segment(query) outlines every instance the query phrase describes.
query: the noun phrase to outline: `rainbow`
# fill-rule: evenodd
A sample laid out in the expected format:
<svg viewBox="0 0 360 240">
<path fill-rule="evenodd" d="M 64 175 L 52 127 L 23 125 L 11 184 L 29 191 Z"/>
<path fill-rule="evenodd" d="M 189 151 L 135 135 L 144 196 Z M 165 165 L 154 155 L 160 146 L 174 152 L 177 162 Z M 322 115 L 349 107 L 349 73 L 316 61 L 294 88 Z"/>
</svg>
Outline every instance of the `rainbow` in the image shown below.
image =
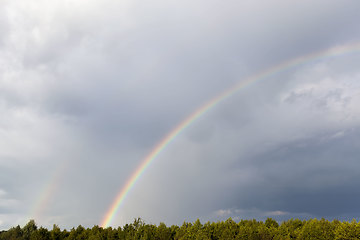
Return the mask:
<svg viewBox="0 0 360 240">
<path fill-rule="evenodd" d="M 48 206 L 52 199 L 55 193 L 58 189 L 60 185 L 62 176 L 64 176 L 65 173 L 68 168 L 70 162 L 66 161 L 62 161 L 56 168 L 56 170 L 51 177 L 49 181 L 46 182 L 41 193 L 37 198 L 30 211 L 28 215 L 28 219 L 34 219 L 38 221 L 42 216 L 47 206 Z"/>
<path fill-rule="evenodd" d="M 355 51 L 360 51 L 360 42 L 357 42 L 335 47 L 309 54 L 298 57 L 284 62 L 269 68 L 245 79 L 212 99 L 196 110 L 189 116 L 185 119 L 161 140 L 145 158 L 133 173 L 116 197 L 109 209 L 106 213 L 101 223 L 102 228 L 108 227 L 112 221 L 115 215 L 124 201 L 129 192 L 150 164 L 173 140 L 191 124 L 212 108 L 233 95 L 238 91 L 248 85 L 255 82 L 266 78 L 293 67 L 313 61 L 328 57 L 338 56 L 347 53 Z"/>
</svg>

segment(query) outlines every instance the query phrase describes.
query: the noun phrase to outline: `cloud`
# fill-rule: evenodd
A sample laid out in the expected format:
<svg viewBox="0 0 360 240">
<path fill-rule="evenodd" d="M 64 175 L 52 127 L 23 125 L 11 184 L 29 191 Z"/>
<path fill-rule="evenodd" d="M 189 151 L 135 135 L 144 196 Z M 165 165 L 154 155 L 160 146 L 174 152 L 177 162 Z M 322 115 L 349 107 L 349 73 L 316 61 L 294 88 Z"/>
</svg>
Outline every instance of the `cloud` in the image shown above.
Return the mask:
<svg viewBox="0 0 360 240">
<path fill-rule="evenodd" d="M 124 211 L 135 211 L 151 219 L 152 211 L 147 209 L 157 208 L 161 204 L 162 210 L 157 211 L 158 216 L 173 218 L 171 211 L 174 207 L 191 209 L 195 219 L 202 216 L 206 219 L 210 219 L 208 212 L 212 209 L 224 209 L 241 208 L 245 211 L 242 217 L 276 216 L 279 212 L 289 213 L 285 216 L 314 217 L 324 216 L 331 217 L 340 216 L 340 212 L 347 212 L 350 208 L 356 211 L 355 202 L 347 201 L 349 208 L 334 207 L 340 204 L 337 194 L 347 196 L 356 192 L 354 182 L 358 181 L 356 154 L 359 134 L 359 114 L 355 107 L 360 102 L 357 70 L 338 75 L 333 73 L 336 64 L 332 63 L 331 67 L 321 67 L 321 74 L 318 67 L 327 65 L 326 61 L 321 63 L 298 69 L 287 82 L 274 91 L 272 96 L 265 96 L 244 106 L 243 100 L 248 99 L 249 95 L 261 96 L 262 88 L 266 83 L 258 83 L 246 92 L 240 93 L 227 103 L 230 107 L 212 109 L 213 113 L 208 114 L 212 117 L 203 118 L 189 128 L 189 134 L 183 133 L 153 164 L 145 176 L 148 182 L 140 182 L 138 188 L 134 190 L 132 201 L 127 203 Z M 165 194 L 168 203 L 159 202 L 159 197 Z M 211 131 L 210 137 L 203 138 L 203 131 Z M 225 214 L 228 218 L 231 214 L 225 211 L 217 211 L 218 215 Z M 250 214 L 250 210 L 255 208 L 259 211 L 258 215 Z M 185 214 L 178 216 L 177 221 L 187 217 Z"/>
<path fill-rule="evenodd" d="M 278 221 L 280 221 L 289 217 L 290 216 L 296 216 L 301 218 L 308 217 L 309 217 L 309 215 L 305 213 L 292 213 L 281 211 L 262 211 L 258 209 L 255 208 L 251 209 L 237 209 L 234 208 L 230 209 L 220 209 L 214 212 L 212 217 L 217 219 L 219 220 L 223 220 L 227 219 L 231 217 L 233 220 L 237 221 L 247 219 L 256 219 L 260 221 L 264 221 L 267 218 L 272 218 Z"/>
<path fill-rule="evenodd" d="M 225 215 L 230 215 L 232 212 L 232 210 L 228 209 L 220 209 L 216 211 L 215 210 L 215 214 L 220 217 L 227 216 Z"/>
<path fill-rule="evenodd" d="M 250 75 L 288 59 L 330 47 L 355 42 L 359 39 L 357 1 L 331 2 L 326 1 L 290 3 L 276 0 L 265 3 L 254 1 L 232 1 L 224 3 L 217 1 L 153 1 L 149 3 L 134 1 L 32 1 L 15 0 L 4 2 L 0 8 L 0 116 L 0 188 L 7 193 L 2 211 L 2 228 L 27 221 L 28 214 L 46 193 L 51 193 L 41 212 L 40 224 L 49 225 L 56 223 L 63 227 L 98 224 L 117 192 L 148 152 L 175 126 L 210 99 Z M 223 215 L 231 215 L 226 209 L 241 209 L 255 217 L 279 214 L 288 217 L 305 212 L 312 216 L 329 214 L 350 216 L 357 208 L 349 196 L 344 208 L 338 207 L 343 203 L 336 193 L 348 196 L 354 191 L 357 180 L 356 162 L 359 121 L 359 55 L 355 51 L 346 55 L 322 59 L 293 68 L 247 87 L 214 108 L 191 125 L 172 142 L 152 164 L 132 190 L 113 224 L 128 222 L 139 216 L 153 222 L 179 223 L 199 217 L 212 219 L 212 213 L 223 209 Z M 17 202 L 20 206 L 10 206 L 11 201 Z M 250 209 L 257 209 L 258 213 L 252 215 Z M 326 198 L 331 199 L 327 204 L 321 204 Z M 58 174 L 64 165 L 64 173 Z"/>
</svg>

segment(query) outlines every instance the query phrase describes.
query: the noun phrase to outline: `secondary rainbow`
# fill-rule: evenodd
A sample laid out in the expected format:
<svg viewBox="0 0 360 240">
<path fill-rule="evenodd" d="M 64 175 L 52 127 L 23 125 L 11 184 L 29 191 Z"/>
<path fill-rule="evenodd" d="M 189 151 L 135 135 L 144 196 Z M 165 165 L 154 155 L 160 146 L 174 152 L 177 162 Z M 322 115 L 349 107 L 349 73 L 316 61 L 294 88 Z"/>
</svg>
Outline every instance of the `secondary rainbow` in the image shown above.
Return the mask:
<svg viewBox="0 0 360 240">
<path fill-rule="evenodd" d="M 112 221 L 115 215 L 131 189 L 150 164 L 172 141 L 192 123 L 195 121 L 209 110 L 228 98 L 241 89 L 250 84 L 266 78 L 283 71 L 296 66 L 327 57 L 332 57 L 355 51 L 360 51 L 360 42 L 357 42 L 331 48 L 302 56 L 289 60 L 269 68 L 245 79 L 212 99 L 195 111 L 178 125 L 159 142 L 156 146 L 145 158 L 128 180 L 116 197 L 108 211 L 106 213 L 101 224 L 102 227 L 108 227 Z"/>
<path fill-rule="evenodd" d="M 56 170 L 51 177 L 49 181 L 46 182 L 43 189 L 30 210 L 29 217 L 29 219 L 36 219 L 37 221 L 42 220 L 43 214 L 46 209 L 53 198 L 61 183 L 62 178 L 64 175 L 69 166 L 69 162 L 67 161 L 62 161 L 56 168 Z"/>
</svg>

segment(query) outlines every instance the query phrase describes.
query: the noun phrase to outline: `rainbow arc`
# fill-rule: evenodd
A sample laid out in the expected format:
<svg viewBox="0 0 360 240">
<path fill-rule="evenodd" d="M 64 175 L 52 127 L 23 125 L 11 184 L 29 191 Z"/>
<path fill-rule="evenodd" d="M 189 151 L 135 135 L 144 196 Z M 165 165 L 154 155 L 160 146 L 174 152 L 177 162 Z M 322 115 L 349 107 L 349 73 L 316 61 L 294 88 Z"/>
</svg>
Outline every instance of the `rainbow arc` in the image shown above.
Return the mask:
<svg viewBox="0 0 360 240">
<path fill-rule="evenodd" d="M 292 59 L 271 67 L 265 70 L 255 74 L 238 83 L 232 87 L 213 98 L 195 111 L 167 134 L 151 151 L 142 161 L 141 163 L 126 182 L 119 192 L 106 213 L 101 223 L 101 227 L 108 227 L 121 206 L 128 195 L 130 191 L 138 180 L 148 167 L 156 158 L 175 138 L 195 121 L 203 115 L 226 99 L 232 96 L 237 92 L 252 83 L 262 80 L 296 66 L 328 57 L 333 57 L 360 50 L 360 43 L 357 42 L 349 44 L 315 52 Z"/>
</svg>

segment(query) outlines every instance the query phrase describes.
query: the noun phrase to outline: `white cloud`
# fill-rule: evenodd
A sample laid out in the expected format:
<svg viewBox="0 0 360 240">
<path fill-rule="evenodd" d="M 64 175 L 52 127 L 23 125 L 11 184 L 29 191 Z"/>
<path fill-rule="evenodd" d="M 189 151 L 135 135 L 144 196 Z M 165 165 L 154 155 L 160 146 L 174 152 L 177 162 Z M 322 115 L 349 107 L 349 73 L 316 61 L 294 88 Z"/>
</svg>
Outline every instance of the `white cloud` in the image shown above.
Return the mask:
<svg viewBox="0 0 360 240">
<path fill-rule="evenodd" d="M 237 221 L 244 219 L 256 219 L 263 220 L 267 218 L 276 218 L 290 216 L 305 216 L 309 214 L 303 213 L 292 213 L 284 211 L 278 210 L 271 211 L 261 210 L 256 208 L 246 209 L 230 208 L 232 209 L 221 209 L 214 211 L 214 213 L 215 217 L 221 220 L 224 220 L 230 217 L 234 220 Z"/>
<path fill-rule="evenodd" d="M 228 209 L 220 209 L 216 211 L 215 210 L 215 215 L 221 217 L 227 216 L 232 214 L 232 210 Z"/>
<path fill-rule="evenodd" d="M 289 215 L 289 213 L 284 211 L 279 211 L 279 210 L 277 211 L 271 211 L 263 213 L 263 216 L 278 216 Z"/>
</svg>

